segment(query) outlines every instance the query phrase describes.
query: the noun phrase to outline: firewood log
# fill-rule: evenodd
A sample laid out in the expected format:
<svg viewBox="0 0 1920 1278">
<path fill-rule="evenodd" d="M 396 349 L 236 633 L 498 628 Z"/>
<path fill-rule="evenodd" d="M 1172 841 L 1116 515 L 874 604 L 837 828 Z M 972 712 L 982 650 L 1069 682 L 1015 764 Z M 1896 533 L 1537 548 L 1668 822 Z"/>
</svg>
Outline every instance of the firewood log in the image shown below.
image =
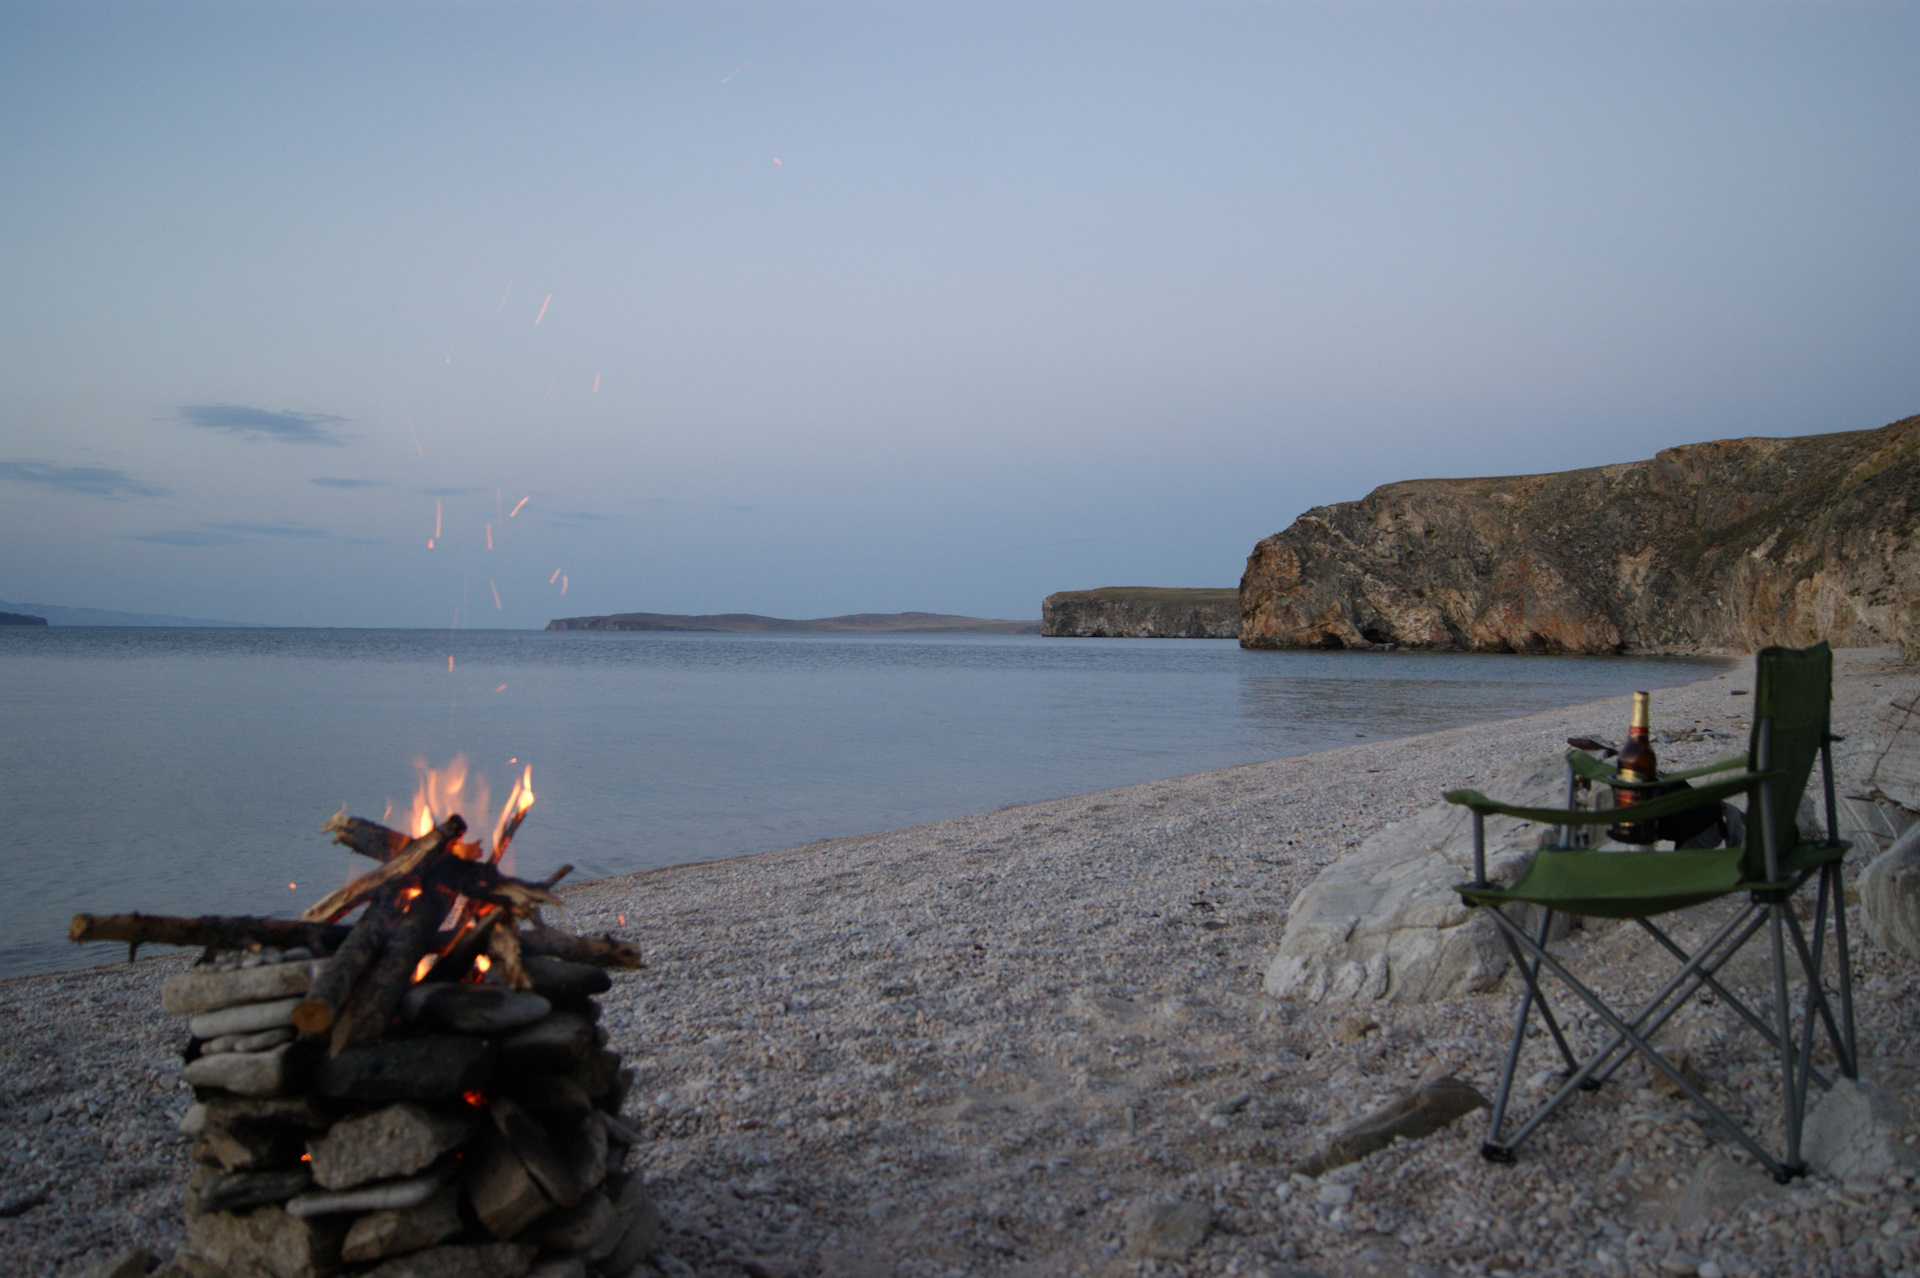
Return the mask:
<svg viewBox="0 0 1920 1278">
<path fill-rule="evenodd" d="M 462 980 L 471 969 L 476 958 L 487 951 L 492 931 L 506 915 L 503 911 L 496 910 L 466 928 L 440 957 L 424 978 L 422 982 L 450 982 Z"/>
<path fill-rule="evenodd" d="M 329 1056 L 337 1056 L 344 1050 L 378 1038 L 395 1014 L 419 963 L 432 947 L 435 934 L 452 903 L 452 894 L 430 888 L 409 900 L 400 916 L 384 929 L 385 935 L 378 957 L 351 993 L 350 1000 L 333 1022 Z"/>
<path fill-rule="evenodd" d="M 332 817 L 322 828 L 322 833 L 334 833 L 334 842 L 362 855 L 377 861 L 388 861 L 405 849 L 410 840 L 405 834 L 365 819 L 347 815 L 343 810 Z"/>
<path fill-rule="evenodd" d="M 604 967 L 617 967 L 630 970 L 644 967 L 639 947 L 629 942 L 621 941 L 609 934 L 596 938 L 582 937 L 532 921 L 521 931 L 520 938 L 521 948 L 528 955 L 542 955 Z"/>
<path fill-rule="evenodd" d="M 428 833 L 412 841 L 403 850 L 372 873 L 357 878 L 323 898 L 303 913 L 303 920 L 329 922 L 337 920 L 360 901 L 371 896 L 385 886 L 414 874 L 458 839 L 466 828 L 465 819 L 454 813 Z"/>
<path fill-rule="evenodd" d="M 348 926 L 236 916 L 204 916 L 193 918 L 139 914 L 97 915 L 84 913 L 75 915 L 70 926 L 70 939 L 76 942 L 93 941 L 123 942 L 132 945 L 149 943 L 237 950 L 266 945 L 284 949 L 303 945 L 319 957 L 331 953 L 351 933 Z"/>
<path fill-rule="evenodd" d="M 384 895 L 370 904 L 317 977 L 305 998 L 292 1012 L 292 1021 L 303 1037 L 313 1037 L 330 1029 L 368 967 L 380 953 L 396 910 L 396 904 L 390 895 Z"/>
</svg>

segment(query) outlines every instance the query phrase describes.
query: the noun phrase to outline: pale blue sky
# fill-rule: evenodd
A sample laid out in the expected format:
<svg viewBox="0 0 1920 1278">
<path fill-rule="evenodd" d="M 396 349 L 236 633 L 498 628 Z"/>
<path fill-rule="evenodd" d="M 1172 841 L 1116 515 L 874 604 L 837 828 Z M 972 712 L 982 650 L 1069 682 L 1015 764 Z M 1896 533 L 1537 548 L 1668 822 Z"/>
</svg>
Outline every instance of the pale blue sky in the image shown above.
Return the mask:
<svg viewBox="0 0 1920 1278">
<path fill-rule="evenodd" d="M 791 616 L 914 609 L 1034 617 L 1045 592 L 1110 584 L 1231 585 L 1254 541 L 1312 507 L 1400 478 L 1545 470 L 1639 458 L 1677 442 L 1871 428 L 1920 409 L 1920 5 L 1835 5 L 356 5 L 0 5 L 0 598 L 299 624 L 512 626 L 588 612 L 745 610 Z"/>
</svg>

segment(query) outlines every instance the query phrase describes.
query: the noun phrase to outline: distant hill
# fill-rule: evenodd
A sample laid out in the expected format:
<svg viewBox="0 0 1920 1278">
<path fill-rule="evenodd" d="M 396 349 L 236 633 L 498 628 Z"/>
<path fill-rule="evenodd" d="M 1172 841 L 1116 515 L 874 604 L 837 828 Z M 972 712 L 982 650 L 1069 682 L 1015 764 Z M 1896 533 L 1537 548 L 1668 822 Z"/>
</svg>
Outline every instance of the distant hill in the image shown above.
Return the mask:
<svg viewBox="0 0 1920 1278">
<path fill-rule="evenodd" d="M 48 625 L 47 619 L 42 616 L 0 611 L 0 626 L 44 626 Z"/>
<path fill-rule="evenodd" d="M 921 612 L 887 614 L 856 614 L 808 620 L 794 620 L 747 614 L 687 615 L 634 613 L 550 620 L 547 630 L 603 630 L 760 633 L 963 634 L 1040 634 L 1041 622 L 992 619 Z"/>
<path fill-rule="evenodd" d="M 0 600 L 0 611 L 22 613 L 42 617 L 50 626 L 108 626 L 227 628 L 250 627 L 255 624 L 160 614 L 138 613 L 34 603 L 18 603 Z"/>
</svg>

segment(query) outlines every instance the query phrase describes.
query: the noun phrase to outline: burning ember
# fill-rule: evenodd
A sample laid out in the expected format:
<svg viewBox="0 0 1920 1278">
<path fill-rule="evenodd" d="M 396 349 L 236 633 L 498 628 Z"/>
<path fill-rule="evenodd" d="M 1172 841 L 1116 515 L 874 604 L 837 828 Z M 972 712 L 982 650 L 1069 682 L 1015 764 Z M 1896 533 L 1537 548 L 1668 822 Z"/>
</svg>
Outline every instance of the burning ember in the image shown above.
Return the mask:
<svg viewBox="0 0 1920 1278">
<path fill-rule="evenodd" d="M 377 864 L 291 919 L 76 915 L 72 939 L 148 942 L 205 946 L 199 965 L 164 982 L 162 1006 L 192 1020 L 184 1073 L 197 1101 L 182 1124 L 200 1165 L 187 1186 L 188 1251 L 225 1274 L 368 1272 L 401 1255 L 432 1273 L 519 1273 L 552 1263 L 562 1272 L 623 1274 L 636 1267 L 658 1238 L 658 1221 L 638 1176 L 622 1169 L 637 1132 L 618 1116 L 633 1075 L 609 1048 L 593 996 L 611 987 L 605 968 L 640 968 L 638 948 L 610 936 L 587 938 L 548 926 L 538 915 L 569 866 L 536 883 L 512 877 L 510 844 L 535 801 L 529 768 L 514 783 L 484 845 L 470 840 L 460 808 L 488 812 L 487 794 L 461 758 L 440 772 L 424 768 L 403 830 L 340 813 L 322 827 L 339 844 Z"/>
</svg>

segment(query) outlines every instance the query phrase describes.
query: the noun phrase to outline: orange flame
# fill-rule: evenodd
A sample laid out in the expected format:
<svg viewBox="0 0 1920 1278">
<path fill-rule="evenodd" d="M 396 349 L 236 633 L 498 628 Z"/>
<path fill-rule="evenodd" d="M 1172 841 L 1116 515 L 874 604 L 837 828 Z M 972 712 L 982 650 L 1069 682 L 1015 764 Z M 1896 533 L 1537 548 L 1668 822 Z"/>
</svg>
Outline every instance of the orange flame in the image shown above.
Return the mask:
<svg viewBox="0 0 1920 1278">
<path fill-rule="evenodd" d="M 476 777 L 472 789 L 468 788 L 469 768 L 466 756 L 458 755 L 443 769 L 433 769 L 423 760 L 414 761 L 418 783 L 405 831 L 415 838 L 425 835 L 441 820 L 464 807 L 469 807 L 483 811 L 491 805 L 485 784 Z"/>
<path fill-rule="evenodd" d="M 437 961 L 439 956 L 435 954 L 427 954 L 421 958 L 413 973 L 412 982 L 417 984 L 424 979 Z"/>
<path fill-rule="evenodd" d="M 489 970 L 492 964 L 490 957 L 484 954 L 475 957 L 474 964 L 476 970 L 483 974 Z"/>
</svg>

